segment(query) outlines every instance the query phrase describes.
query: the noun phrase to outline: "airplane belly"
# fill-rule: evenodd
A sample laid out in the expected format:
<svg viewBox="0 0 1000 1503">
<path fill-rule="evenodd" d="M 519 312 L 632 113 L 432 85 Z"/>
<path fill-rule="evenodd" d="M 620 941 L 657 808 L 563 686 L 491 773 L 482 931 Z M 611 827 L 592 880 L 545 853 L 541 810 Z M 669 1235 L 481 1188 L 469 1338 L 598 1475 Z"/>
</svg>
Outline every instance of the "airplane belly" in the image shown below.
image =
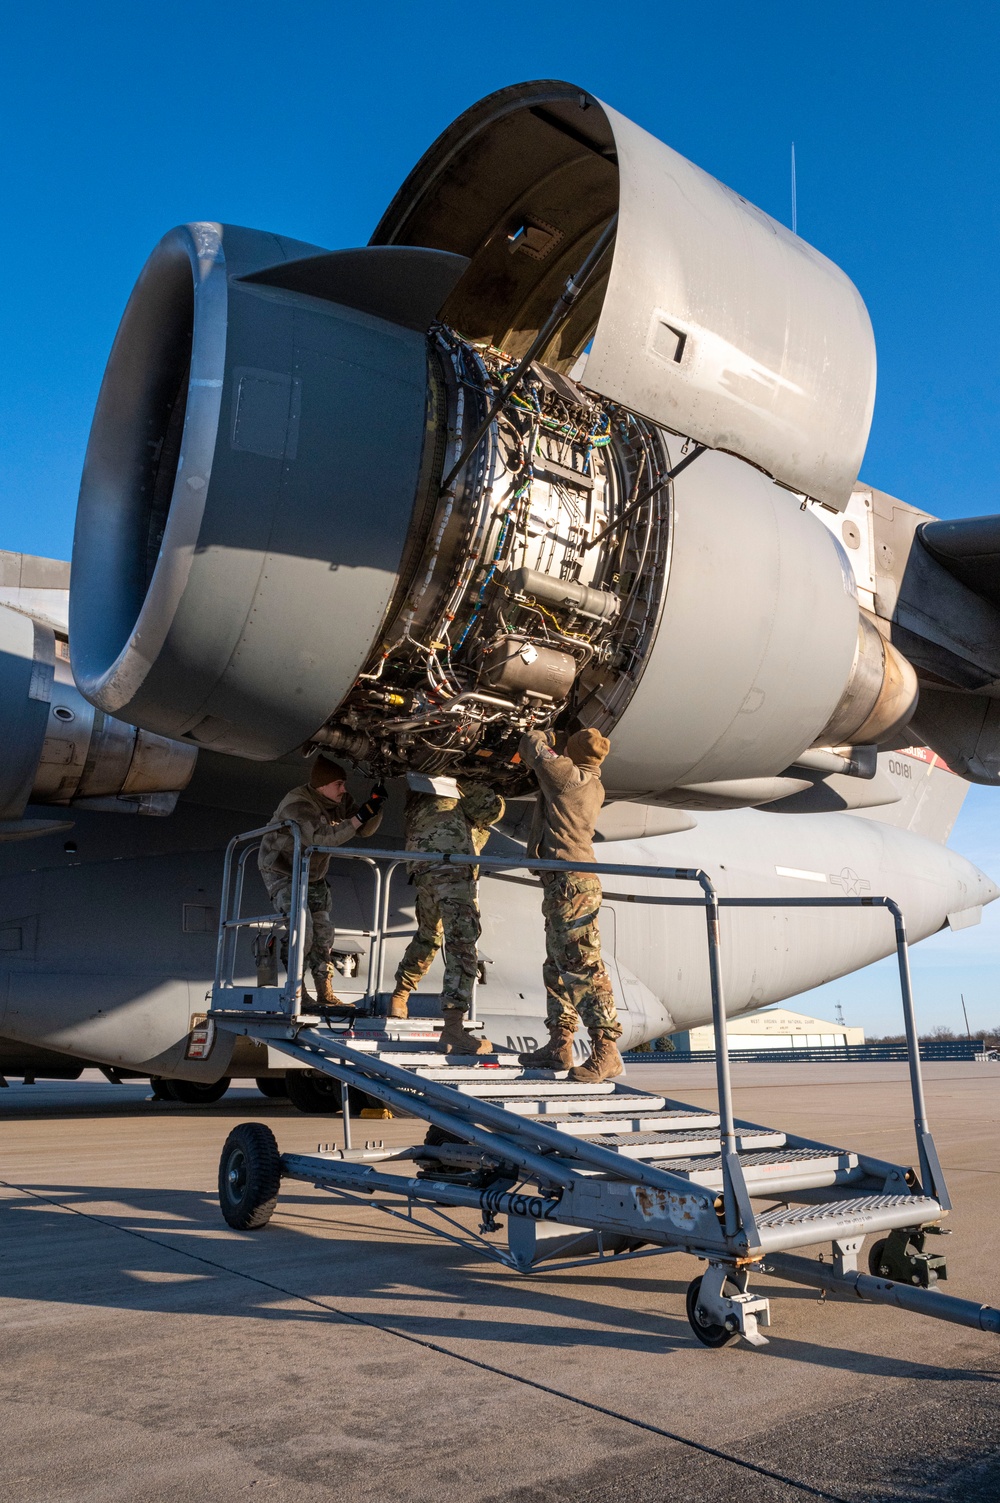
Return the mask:
<svg viewBox="0 0 1000 1503">
<path fill-rule="evenodd" d="M 209 1062 L 196 1063 L 183 1058 L 192 1016 L 203 1011 L 213 972 L 221 850 L 146 849 L 130 857 L 0 875 L 0 1037 L 141 1071 L 216 1079 L 229 1065 L 229 1045 L 221 1037 Z M 994 884 L 957 853 L 904 830 L 843 814 L 788 817 L 744 809 L 700 816 L 698 828 L 647 840 L 601 844 L 600 858 L 614 863 L 704 867 L 723 896 L 832 897 L 888 894 L 901 904 L 914 942 L 996 897 Z M 707 1022 L 711 1016 L 704 912 L 699 908 L 653 906 L 620 901 L 616 893 L 695 895 L 693 884 L 607 876 L 601 919 L 603 945 L 623 1025 L 623 1047 Z M 728 1013 L 734 1014 L 784 999 L 889 955 L 894 945 L 892 918 L 880 909 L 724 909 L 723 968 Z M 496 1043 L 521 1050 L 544 1039 L 543 934 L 539 888 L 531 881 L 482 880 L 484 983 L 478 991 L 478 1012 Z M 413 924 L 410 889 L 399 889 L 382 975 L 386 991 Z M 343 927 L 366 927 L 370 902 L 365 889 L 337 874 L 333 909 Z M 441 993 L 440 958 L 420 989 L 429 995 Z M 341 988 L 348 995 L 362 991 L 363 976 Z M 238 970 L 252 969 L 248 950 Z"/>
<path fill-rule="evenodd" d="M 991 881 L 957 853 L 912 834 L 842 814 L 802 816 L 792 821 L 753 810 L 701 816 L 697 831 L 601 850 L 608 860 L 701 866 L 708 872 L 721 896 L 804 898 L 891 896 L 902 906 L 911 944 L 936 932 L 954 915 L 975 911 L 998 894 Z M 782 1000 L 890 955 L 896 947 L 892 917 L 884 908 L 772 908 L 722 910 L 723 973 L 727 1010 L 731 1015 Z M 675 1028 L 687 1028 L 710 1020 L 706 924 L 702 910 L 623 904 L 615 905 L 619 956 L 655 994 L 671 1014 Z M 692 884 L 663 884 L 678 895 L 692 895 Z M 653 891 L 655 883 L 621 885 Z"/>
<path fill-rule="evenodd" d="M 0 1022 L 0 1035 L 24 1044 L 35 1044 L 113 1066 L 141 1070 L 152 1075 L 171 1075 L 195 1063 L 184 1059 L 192 1015 L 205 1010 L 205 984 L 150 974 L 76 974 L 41 970 L 30 976 L 18 976 L 10 985 L 6 1010 Z M 226 1070 L 234 1039 L 228 1035 L 219 1037 L 206 1078 L 216 1078 Z"/>
</svg>

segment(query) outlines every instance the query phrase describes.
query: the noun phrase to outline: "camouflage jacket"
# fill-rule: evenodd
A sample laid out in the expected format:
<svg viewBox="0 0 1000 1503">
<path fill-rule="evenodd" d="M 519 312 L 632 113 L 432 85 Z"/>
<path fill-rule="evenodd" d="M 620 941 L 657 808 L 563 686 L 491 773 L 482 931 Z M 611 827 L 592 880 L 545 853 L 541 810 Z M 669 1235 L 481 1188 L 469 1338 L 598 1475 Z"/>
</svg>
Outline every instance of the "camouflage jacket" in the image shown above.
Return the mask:
<svg viewBox="0 0 1000 1503">
<path fill-rule="evenodd" d="M 491 827 L 504 816 L 505 803 L 502 797 L 483 783 L 459 781 L 460 797 L 456 799 L 411 791 L 407 795 L 405 807 L 405 837 L 407 849 L 469 854 L 480 854 L 488 839 Z M 433 869 L 433 863 L 410 863 L 410 876 Z M 455 868 L 462 874 L 468 873 L 470 868 Z M 478 868 L 474 868 L 471 875 L 478 878 Z"/>
<path fill-rule="evenodd" d="M 357 830 L 352 822 L 356 805 L 349 795 L 342 804 L 336 804 L 307 784 L 289 790 L 271 817 L 271 824 L 288 819 L 298 825 L 303 847 L 318 845 L 335 847 L 345 844 L 357 833 L 367 838 L 376 831 L 381 821 L 381 813 Z M 264 878 L 291 877 L 294 846 L 292 831 L 285 829 L 271 832 L 263 838 L 258 855 L 258 865 Z M 310 861 L 310 881 L 319 881 L 326 877 L 331 859 L 324 855 L 314 855 Z"/>
<path fill-rule="evenodd" d="M 592 843 L 596 820 L 604 801 L 605 795 L 599 768 L 581 768 L 569 758 L 555 753 L 547 732 L 533 731 L 523 736 L 519 748 L 520 759 L 533 771 L 540 789 L 528 839 L 527 852 L 529 857 L 570 861 L 593 862 L 595 858 Z"/>
</svg>

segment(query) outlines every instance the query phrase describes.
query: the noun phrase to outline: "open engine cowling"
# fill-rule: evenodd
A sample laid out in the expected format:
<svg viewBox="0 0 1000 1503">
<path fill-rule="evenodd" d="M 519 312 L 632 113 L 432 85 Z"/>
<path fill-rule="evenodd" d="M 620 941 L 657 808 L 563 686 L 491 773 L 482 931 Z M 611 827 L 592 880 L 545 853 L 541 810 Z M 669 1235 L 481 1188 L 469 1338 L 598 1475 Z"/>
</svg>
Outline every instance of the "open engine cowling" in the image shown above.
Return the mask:
<svg viewBox="0 0 1000 1503">
<path fill-rule="evenodd" d="M 516 740 L 525 728 L 592 724 L 614 734 L 607 784 L 624 797 L 782 772 L 807 747 L 878 738 L 913 709 L 905 665 L 863 620 L 840 544 L 800 505 L 804 494 L 843 505 L 868 428 L 874 372 L 868 320 L 855 290 L 836 268 L 643 132 L 567 84 L 539 84 L 503 92 L 457 121 L 411 175 L 366 250 L 334 252 L 238 227 L 202 223 L 171 231 L 149 259 L 125 312 L 101 391 L 83 476 L 74 557 L 71 627 L 74 674 L 86 697 L 108 714 L 192 744 L 263 760 L 317 742 L 382 771 L 479 769 L 516 783 Z M 474 447 L 472 441 L 559 292 L 614 222 L 618 236 L 552 340 Z M 727 276 L 744 288 L 746 317 L 734 320 L 718 300 Z M 737 250 L 743 236 L 756 247 L 757 282 L 748 282 Z M 692 439 L 725 452 L 705 453 L 671 479 Z"/>
</svg>

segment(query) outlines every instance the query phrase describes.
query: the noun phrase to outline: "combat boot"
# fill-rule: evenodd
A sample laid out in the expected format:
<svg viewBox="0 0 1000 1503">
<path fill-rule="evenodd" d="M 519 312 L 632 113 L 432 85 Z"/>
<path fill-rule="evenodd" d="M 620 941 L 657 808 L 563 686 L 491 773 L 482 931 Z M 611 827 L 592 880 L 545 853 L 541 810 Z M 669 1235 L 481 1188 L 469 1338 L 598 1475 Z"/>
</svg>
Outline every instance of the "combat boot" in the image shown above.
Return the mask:
<svg viewBox="0 0 1000 1503">
<path fill-rule="evenodd" d="M 624 1064 L 614 1040 L 608 1038 L 601 1033 L 591 1033 L 592 1049 L 590 1058 L 582 1064 L 569 1071 L 568 1080 L 579 1084 L 598 1084 L 616 1078 L 624 1073 Z"/>
<path fill-rule="evenodd" d="M 567 1071 L 573 1068 L 572 1046 L 574 1031 L 567 1027 L 550 1028 L 550 1038 L 548 1043 L 532 1051 L 519 1054 L 518 1058 L 521 1065 L 528 1068 L 536 1068 L 554 1071 Z"/>
<path fill-rule="evenodd" d="M 356 1014 L 356 1005 L 353 1001 L 340 999 L 333 990 L 330 973 L 313 974 L 317 990 L 316 1008 L 321 1013 L 347 1020 L 353 1019 Z"/>
<path fill-rule="evenodd" d="M 396 1019 L 408 1019 L 408 1001 L 409 991 L 404 989 L 397 989 L 392 995 L 389 1006 L 388 1017 Z"/>
<path fill-rule="evenodd" d="M 474 1055 L 494 1053 L 494 1046 L 490 1041 L 468 1032 L 464 1026 L 465 1011 L 459 1008 L 446 1006 L 443 1010 L 444 1016 L 444 1026 L 440 1035 L 440 1046 L 446 1054 Z"/>
<path fill-rule="evenodd" d="M 313 979 L 316 985 L 317 996 L 316 1000 L 322 1007 L 341 1007 L 348 1006 L 333 991 L 331 978 L 328 972 L 318 974 L 314 973 Z"/>
</svg>

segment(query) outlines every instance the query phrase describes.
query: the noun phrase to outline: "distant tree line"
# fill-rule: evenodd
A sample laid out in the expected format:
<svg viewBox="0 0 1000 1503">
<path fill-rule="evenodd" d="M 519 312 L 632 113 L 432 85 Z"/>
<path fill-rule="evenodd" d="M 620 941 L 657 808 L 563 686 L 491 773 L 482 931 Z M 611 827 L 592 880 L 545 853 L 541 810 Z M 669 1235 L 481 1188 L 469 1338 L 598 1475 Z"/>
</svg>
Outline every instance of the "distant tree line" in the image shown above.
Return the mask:
<svg viewBox="0 0 1000 1503">
<path fill-rule="evenodd" d="M 652 1041 L 648 1041 L 631 1048 L 630 1053 L 641 1052 L 676 1052 L 676 1046 L 672 1038 L 668 1035 Z"/>
<path fill-rule="evenodd" d="M 980 1041 L 987 1048 L 1000 1048 L 1000 1025 L 990 1028 L 979 1028 L 971 1031 L 971 1035 L 963 1031 L 956 1031 L 941 1024 L 928 1031 L 919 1032 L 920 1041 L 936 1042 L 961 1041 L 970 1038 Z M 902 1032 L 883 1035 L 866 1035 L 866 1042 L 876 1044 L 896 1044 L 905 1042 L 905 1036 Z"/>
</svg>

